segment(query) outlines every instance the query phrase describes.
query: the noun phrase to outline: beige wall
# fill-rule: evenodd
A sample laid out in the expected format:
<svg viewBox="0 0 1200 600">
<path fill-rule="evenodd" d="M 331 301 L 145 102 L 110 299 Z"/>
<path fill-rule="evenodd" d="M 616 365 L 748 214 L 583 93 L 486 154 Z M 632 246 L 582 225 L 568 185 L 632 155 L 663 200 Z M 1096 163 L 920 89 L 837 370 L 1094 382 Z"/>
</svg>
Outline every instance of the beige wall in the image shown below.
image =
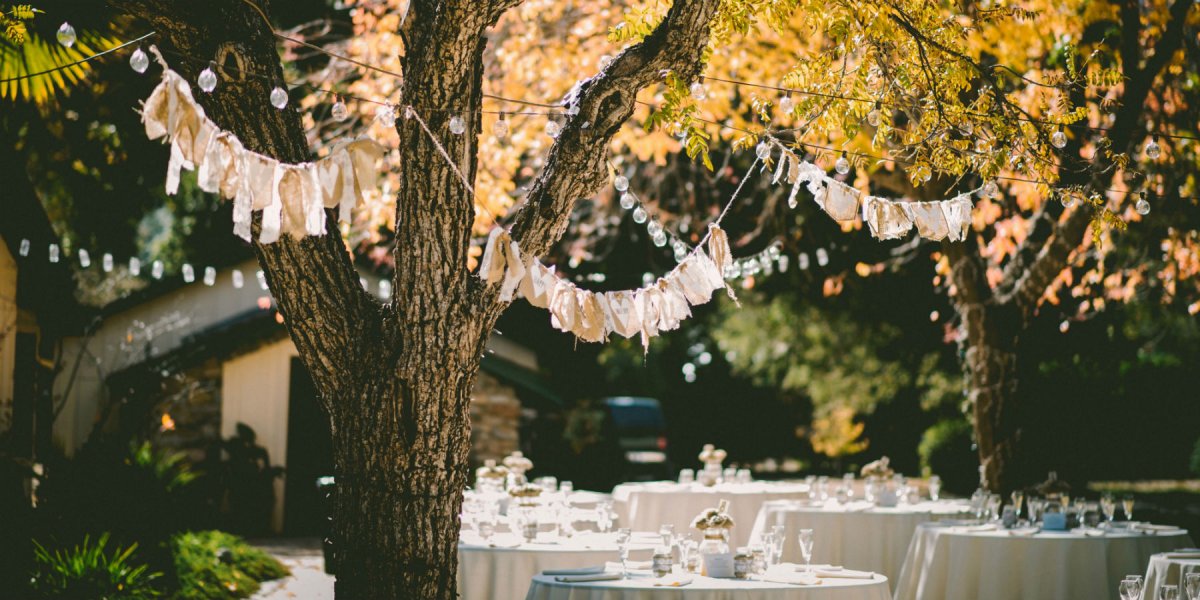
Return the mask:
<svg viewBox="0 0 1200 600">
<path fill-rule="evenodd" d="M 17 291 L 17 264 L 9 252 L 3 237 L 0 237 L 0 432 L 10 428 L 13 396 L 17 311 L 16 297 Z"/>
<path fill-rule="evenodd" d="M 224 363 L 222 368 L 221 409 L 221 435 L 226 438 L 234 434 L 237 423 L 243 423 L 253 428 L 257 435 L 257 443 L 266 449 L 273 465 L 285 465 L 287 450 L 289 395 L 291 358 L 298 354 L 291 340 L 284 339 Z M 277 532 L 283 529 L 284 479 L 275 480 L 276 505 L 272 518 L 272 527 Z"/>
</svg>

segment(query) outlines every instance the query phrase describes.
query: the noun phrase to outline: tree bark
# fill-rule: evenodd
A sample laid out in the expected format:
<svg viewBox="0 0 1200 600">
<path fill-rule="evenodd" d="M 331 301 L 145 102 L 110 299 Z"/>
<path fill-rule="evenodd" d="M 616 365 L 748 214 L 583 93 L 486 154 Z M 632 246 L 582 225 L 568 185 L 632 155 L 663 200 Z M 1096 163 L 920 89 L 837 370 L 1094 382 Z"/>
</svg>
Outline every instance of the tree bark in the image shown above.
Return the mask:
<svg viewBox="0 0 1200 600">
<path fill-rule="evenodd" d="M 291 336 L 317 387 L 331 425 L 337 483 L 333 527 L 339 599 L 455 598 L 459 516 L 467 476 L 470 398 L 482 351 L 494 323 L 508 303 L 497 302 L 497 285 L 486 285 L 466 271 L 474 202 L 472 196 L 482 95 L 484 31 L 520 0 L 412 0 L 400 30 L 406 46 L 402 103 L 417 116 L 397 119 L 400 149 L 393 304 L 384 307 L 362 289 L 330 211 L 326 235 L 254 246 Z M 269 91 L 284 79 L 263 0 L 218 0 L 193 4 L 159 0 L 112 0 L 112 4 L 152 23 L 174 69 L 192 82 L 212 57 L 220 80 L 213 94 L 196 93 L 207 114 L 224 130 L 234 133 L 250 149 L 292 164 L 310 159 L 297 110 L 277 110 L 268 104 Z M 513 232 L 527 255 L 543 254 L 564 231 L 574 200 L 594 193 L 603 183 L 608 142 L 632 112 L 635 95 L 667 69 L 695 77 L 719 0 L 677 0 L 660 26 L 646 40 L 623 51 L 604 72 L 587 81 L 580 99 L 581 112 L 568 120 Z M 470 125 L 466 135 L 452 135 L 447 124 L 457 114 Z M 426 122 L 436 143 L 417 120 Z"/>
</svg>

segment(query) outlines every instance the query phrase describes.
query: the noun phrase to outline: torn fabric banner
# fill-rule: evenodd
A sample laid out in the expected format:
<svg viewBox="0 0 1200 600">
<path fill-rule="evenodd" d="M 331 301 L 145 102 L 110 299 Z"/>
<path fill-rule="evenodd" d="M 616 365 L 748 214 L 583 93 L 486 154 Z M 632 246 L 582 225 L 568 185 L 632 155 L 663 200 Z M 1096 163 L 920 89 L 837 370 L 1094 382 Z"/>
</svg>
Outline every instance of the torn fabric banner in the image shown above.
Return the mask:
<svg viewBox="0 0 1200 600">
<path fill-rule="evenodd" d="M 384 155 L 385 149 L 371 139 L 357 139 L 334 146 L 328 156 L 312 162 L 289 164 L 249 150 L 233 134 L 223 131 L 208 117 L 193 96 L 190 86 L 182 76 L 172 70 L 154 45 L 149 49 L 163 68 L 162 80 L 143 103 L 141 114 L 147 135 L 151 140 L 163 138 L 171 145 L 166 184 L 167 194 L 177 194 L 182 170 L 197 171 L 197 186 L 205 192 L 216 193 L 234 202 L 233 229 L 237 237 L 250 241 L 253 211 L 259 211 L 263 214 L 259 242 L 272 243 L 282 235 L 296 237 L 322 235 L 326 232 L 325 209 L 339 208 L 339 221 L 348 222 L 360 196 L 377 186 L 377 163 Z"/>
<path fill-rule="evenodd" d="M 797 195 L 802 186 L 806 188 L 820 208 L 837 222 L 850 222 L 860 215 L 869 228 L 873 237 L 882 240 L 897 239 L 909 233 L 914 226 L 921 237 L 933 240 L 961 241 L 965 239 L 972 220 L 971 211 L 973 207 L 970 197 L 976 190 L 959 194 L 952 199 L 924 202 L 891 199 L 874 196 L 865 196 L 856 189 L 827 175 L 819 166 L 805 160 L 772 138 L 773 142 L 781 151 L 772 183 L 786 182 L 792 185 L 788 199 L 788 206 L 795 209 Z"/>
</svg>

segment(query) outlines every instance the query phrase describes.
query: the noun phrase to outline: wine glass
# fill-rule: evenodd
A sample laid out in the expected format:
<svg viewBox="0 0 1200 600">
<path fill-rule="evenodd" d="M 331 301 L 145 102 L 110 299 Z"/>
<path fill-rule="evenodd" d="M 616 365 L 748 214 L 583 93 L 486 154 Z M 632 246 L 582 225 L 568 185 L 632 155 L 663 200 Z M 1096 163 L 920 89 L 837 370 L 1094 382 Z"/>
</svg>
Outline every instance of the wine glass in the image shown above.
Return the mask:
<svg viewBox="0 0 1200 600">
<path fill-rule="evenodd" d="M 1125 577 L 1120 583 L 1119 590 L 1122 600 L 1135 600 L 1139 599 L 1142 591 L 1142 577 L 1139 575 L 1130 575 Z"/>
<path fill-rule="evenodd" d="M 783 548 L 785 543 L 786 533 L 786 529 L 784 525 L 773 525 L 772 530 L 774 536 L 772 545 L 765 548 L 772 556 L 771 560 L 773 564 L 777 564 L 781 563 Z"/>
<path fill-rule="evenodd" d="M 489 542 L 495 532 L 496 520 L 496 514 L 492 511 L 484 509 L 477 517 L 476 526 L 476 531 L 478 535 L 485 543 Z"/>
<path fill-rule="evenodd" d="M 573 493 L 574 489 L 572 481 L 559 481 L 559 492 L 565 497 L 569 497 Z"/>
<path fill-rule="evenodd" d="M 1200 572 L 1193 572 L 1184 574 L 1184 587 L 1188 600 L 1196 600 L 1200 599 Z"/>
<path fill-rule="evenodd" d="M 661 538 L 663 545 L 670 547 L 672 544 L 675 532 L 675 526 L 672 524 L 661 524 L 658 532 Z"/>
<path fill-rule="evenodd" d="M 1135 502 L 1133 495 L 1125 495 L 1122 499 L 1122 507 L 1127 521 L 1131 521 L 1133 520 L 1132 516 Z"/>
<path fill-rule="evenodd" d="M 1158 600 L 1178 600 L 1178 585 L 1162 585 L 1158 590 Z"/>
<path fill-rule="evenodd" d="M 1114 520 L 1116 508 L 1116 504 L 1112 494 L 1108 493 L 1102 495 L 1100 502 L 1100 506 L 1108 527 L 1111 527 Z"/>
<path fill-rule="evenodd" d="M 622 578 L 628 578 L 627 562 L 629 557 L 631 537 L 631 530 L 627 528 L 622 528 L 617 530 L 616 541 L 618 548 L 622 571 Z"/>
<path fill-rule="evenodd" d="M 679 473 L 678 479 L 678 483 L 682 485 L 688 485 L 692 484 L 695 480 L 695 471 L 692 469 L 681 469 Z"/>
<path fill-rule="evenodd" d="M 1079 527 L 1086 527 L 1087 502 L 1085 498 L 1078 496 L 1074 498 L 1075 509 L 1079 522 Z"/>
<path fill-rule="evenodd" d="M 764 556 L 767 568 L 774 566 L 773 557 L 773 550 L 775 543 L 776 534 L 773 532 L 764 532 L 762 535 L 761 542 L 764 549 Z"/>
<path fill-rule="evenodd" d="M 936 502 L 940 499 L 941 481 L 937 475 L 931 475 L 928 480 L 928 488 L 931 501 Z"/>
<path fill-rule="evenodd" d="M 1024 493 L 1020 490 L 1014 490 L 1011 494 L 1011 498 L 1014 508 L 1015 516 L 1019 521 L 1022 509 L 1024 501 Z"/>
<path fill-rule="evenodd" d="M 799 533 L 798 538 L 801 553 L 806 563 L 806 572 L 811 572 L 811 561 L 814 541 L 812 529 L 801 529 Z"/>
<path fill-rule="evenodd" d="M 596 506 L 596 513 L 597 527 L 600 533 L 605 533 L 609 532 L 613 524 L 612 514 L 611 509 L 612 505 L 608 502 L 598 502 Z"/>
</svg>

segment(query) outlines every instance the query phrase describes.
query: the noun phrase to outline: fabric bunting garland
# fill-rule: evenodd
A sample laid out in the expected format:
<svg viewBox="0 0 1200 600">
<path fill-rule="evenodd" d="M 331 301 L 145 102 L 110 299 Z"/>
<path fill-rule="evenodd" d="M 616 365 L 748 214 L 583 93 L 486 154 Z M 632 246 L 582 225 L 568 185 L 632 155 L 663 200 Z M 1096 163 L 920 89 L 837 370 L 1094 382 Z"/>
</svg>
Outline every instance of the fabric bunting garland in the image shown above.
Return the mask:
<svg viewBox="0 0 1200 600">
<path fill-rule="evenodd" d="M 516 242 L 500 227 L 492 231 L 485 247 L 478 274 L 485 282 L 501 284 L 500 295 L 502 300 L 511 300 L 515 289 L 533 306 L 547 308 L 550 313 L 552 326 L 588 342 L 603 342 L 613 333 L 626 338 L 639 336 L 644 348 L 648 348 L 651 339 L 662 332 L 677 329 L 683 321 L 691 316 L 691 307 L 707 303 L 715 291 L 725 289 L 734 297 L 723 276 L 723 268 L 732 263 L 727 234 L 715 223 L 709 227 L 707 252 L 699 247 L 668 273 L 653 283 L 637 290 L 594 292 L 578 288 L 568 280 L 558 277 L 553 266 L 547 267 L 535 258 L 522 256 Z"/>
<path fill-rule="evenodd" d="M 156 47 L 150 46 L 151 52 L 163 67 L 162 80 L 143 104 L 142 119 L 149 139 L 165 138 L 171 145 L 166 185 L 167 194 L 177 193 L 182 170 L 196 170 L 199 189 L 233 200 L 233 233 L 249 242 L 253 210 L 263 212 L 259 242 L 272 243 L 284 234 L 296 237 L 324 234 L 326 229 L 325 208 L 340 207 L 339 220 L 348 222 L 359 197 L 377 185 L 376 162 L 384 155 L 384 147 L 369 139 L 358 139 L 335 146 L 328 156 L 314 162 L 287 164 L 249 150 L 232 134 L 220 130 L 196 102 L 186 80 L 168 67 Z"/>
<path fill-rule="evenodd" d="M 823 169 L 803 159 L 776 142 L 783 149 L 771 182 L 784 181 L 792 185 L 788 201 L 790 207 L 795 208 L 797 195 L 801 186 L 805 186 L 819 206 L 837 222 L 853 221 L 860 213 L 874 237 L 881 240 L 896 239 L 908 234 L 914 226 L 921 237 L 937 241 L 944 239 L 961 242 L 965 238 L 972 219 L 971 212 L 973 204 L 970 198 L 971 192 L 960 194 L 949 200 L 925 202 L 894 200 L 872 196 L 864 196 L 856 189 L 828 176 Z"/>
</svg>

